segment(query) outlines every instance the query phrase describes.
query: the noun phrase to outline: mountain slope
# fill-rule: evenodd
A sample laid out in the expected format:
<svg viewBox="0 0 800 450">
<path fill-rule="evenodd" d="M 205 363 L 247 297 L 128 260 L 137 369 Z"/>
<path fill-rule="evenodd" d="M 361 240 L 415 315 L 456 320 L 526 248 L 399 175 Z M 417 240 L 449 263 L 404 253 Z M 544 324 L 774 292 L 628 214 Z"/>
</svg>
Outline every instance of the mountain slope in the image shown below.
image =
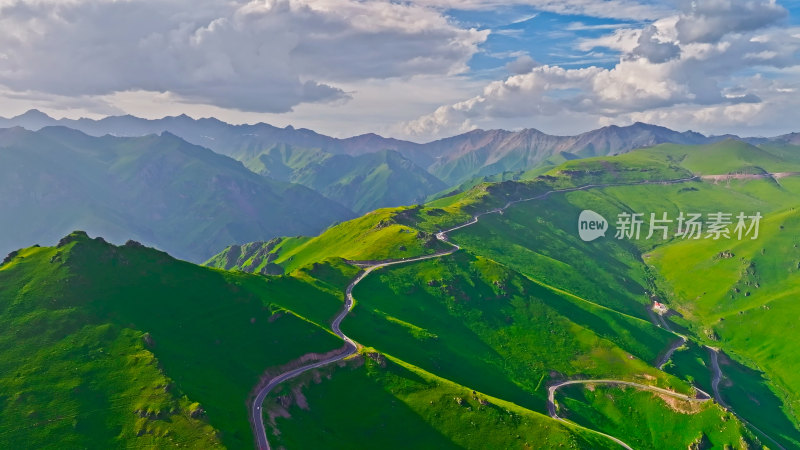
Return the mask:
<svg viewBox="0 0 800 450">
<path fill-rule="evenodd" d="M 313 149 L 301 149 L 283 145 L 254 153 L 238 153 L 234 156 L 255 172 L 306 186 L 358 213 L 364 213 L 378 208 L 405 205 L 420 202 L 429 195 L 446 187 L 444 183 L 395 151 L 385 150 L 354 156 L 342 154 L 333 154 Z"/>
<path fill-rule="evenodd" d="M 797 412 L 800 405 L 800 379 L 793 368 L 800 364 L 800 355 L 792 344 L 796 331 L 797 305 L 795 300 L 800 290 L 800 279 L 797 271 L 800 254 L 797 236 L 800 229 L 800 218 L 797 213 L 800 182 L 795 176 L 779 180 L 780 184 L 765 180 L 743 182 L 733 181 L 726 185 L 748 196 L 768 197 L 771 203 L 783 203 L 783 208 L 770 214 L 762 203 L 755 209 L 765 215 L 760 224 L 759 239 L 729 240 L 674 241 L 658 247 L 651 254 L 649 260 L 661 275 L 665 292 L 673 299 L 675 307 L 684 317 L 688 326 L 712 345 L 723 349 L 722 363 L 731 372 L 720 388 L 731 406 L 739 411 L 760 410 L 759 420 L 752 421 L 766 430 L 773 429 L 800 440 L 786 430 L 796 426 L 800 419 Z"/>
<path fill-rule="evenodd" d="M 370 420 L 354 422 L 336 417 L 335 408 L 351 404 L 346 393 L 358 389 L 356 382 L 337 379 L 327 382 L 324 376 L 309 374 L 305 380 L 291 381 L 273 397 L 281 404 L 266 412 L 265 420 L 277 424 L 271 442 L 307 442 L 308 423 L 331 423 L 329 432 L 310 435 L 324 441 L 333 436 L 349 444 L 378 429 L 395 431 L 386 417 L 401 417 L 406 408 L 394 406 L 397 398 L 424 418 L 434 408 L 438 417 L 447 417 L 438 429 L 448 437 L 457 430 L 457 422 L 448 420 L 451 414 L 459 414 L 459 405 L 477 413 L 468 417 L 490 417 L 493 399 L 482 405 L 479 399 L 489 395 L 535 411 L 545 412 L 546 386 L 560 379 L 603 377 L 646 380 L 648 384 L 666 383 L 680 390 L 680 382 L 648 366 L 673 335 L 646 321 L 610 310 L 528 278 L 487 258 L 474 255 L 484 250 L 476 247 L 449 256 L 377 270 L 353 289 L 356 307 L 341 325 L 344 331 L 359 342 L 377 349 L 370 359 L 398 361 L 471 389 L 474 402 L 460 396 L 451 400 L 422 386 L 423 380 L 389 382 L 386 402 L 370 407 Z M 669 434 L 675 449 L 685 447 L 702 434 L 716 446 L 752 444 L 757 441 L 733 416 L 709 402 L 689 413 L 673 414 L 671 405 L 654 398 L 649 407 L 655 417 L 667 422 L 661 429 L 677 426 L 683 434 Z M 379 368 L 368 361 L 367 375 L 357 378 L 370 386 L 383 376 Z M 637 435 L 637 448 L 660 448 L 661 440 L 642 441 Z M 476 441 L 464 440 L 460 445 L 469 448 L 482 448 L 481 433 Z M 288 419 L 282 411 L 294 401 L 301 406 L 292 408 Z M 340 435 L 338 423 L 346 422 L 347 436 Z M 497 435 L 505 436 L 505 424 L 495 429 Z M 404 423 L 416 430 L 419 425 L 407 418 Z M 571 410 L 559 408 L 559 413 L 571 418 Z M 304 384 L 312 394 L 297 394 Z M 687 428 L 685 414 L 692 415 Z M 496 436 L 486 430 L 487 440 Z M 646 317 L 643 306 L 638 314 Z M 412 392 L 423 398 L 413 399 Z M 356 376 L 343 374 L 351 380 Z"/>
<path fill-rule="evenodd" d="M 254 273 L 274 273 L 291 272 L 301 267 L 333 257 L 338 257 L 350 260 L 380 260 L 399 257 L 407 257 L 433 253 L 445 247 L 431 234 L 404 224 L 404 218 L 417 208 L 386 208 L 371 212 L 361 217 L 332 226 L 316 237 L 297 237 L 279 238 L 266 242 L 256 242 L 240 246 L 236 245 L 227 248 L 207 261 L 204 265 L 227 270 L 241 270 Z"/>
<path fill-rule="evenodd" d="M 785 337 L 792 335 L 796 311 L 789 299 L 797 284 L 791 274 L 795 272 L 797 223 L 793 210 L 800 205 L 800 185 L 797 177 L 763 178 L 724 183 L 695 181 L 672 185 L 658 185 L 652 177 L 644 185 L 612 187 L 548 197 L 525 209 L 521 204 L 482 220 L 476 225 L 453 233 L 452 240 L 468 250 L 491 257 L 545 283 L 645 319 L 649 314 L 643 306 L 654 297 L 675 309 L 671 323 L 696 342 L 723 349 L 723 380 L 719 387 L 723 400 L 737 413 L 789 449 L 798 445 L 798 380 L 790 368 L 797 366 L 797 355 Z M 576 218 L 582 209 L 592 209 L 612 221 L 620 212 L 667 213 L 674 219 L 682 211 L 706 214 L 720 211 L 735 214 L 761 212 L 766 218 L 762 225 L 762 236 L 757 240 L 663 240 L 659 238 L 617 241 L 611 228 L 605 238 L 588 244 L 577 238 Z M 774 156 L 737 142 L 699 147 L 658 147 L 609 158 L 588 159 L 570 162 L 548 175 L 576 177 L 583 184 L 609 182 L 614 175 L 630 175 L 616 170 L 619 164 L 655 169 L 659 158 L 664 165 L 685 165 L 702 174 L 739 172 L 758 167 L 769 170 L 796 170 L 796 162 L 776 160 Z M 665 370 L 695 379 L 704 390 L 711 390 L 710 371 L 712 364 L 709 353 L 691 345 L 672 356 L 676 363 Z M 772 441 L 760 434 L 763 443 Z M 616 406 L 605 404 L 604 411 Z"/>
<path fill-rule="evenodd" d="M 4 231 L 0 239 L 0 252 L 7 252 L 24 244 L 53 242 L 71 229 L 82 228 L 120 242 L 133 238 L 159 247 L 188 260 L 202 260 L 229 244 L 269 238 L 279 235 L 313 233 L 352 214 L 347 209 L 302 186 L 270 180 L 250 172 L 238 162 L 201 147 L 192 145 L 168 133 L 137 138 L 93 137 L 61 126 L 33 132 L 18 128 L 0 130 L 0 208 L 4 212 L 0 218 L 0 226 Z"/>
<path fill-rule="evenodd" d="M 300 170 L 294 181 L 314 189 L 329 198 L 340 202 L 357 212 L 364 213 L 378 208 L 405 205 L 421 202 L 429 195 L 445 188 L 445 184 L 393 150 L 385 150 L 353 157 L 346 155 L 336 155 L 327 160 L 324 164 L 307 166 Z"/>
<path fill-rule="evenodd" d="M 568 159 L 611 155 L 663 143 L 690 145 L 704 144 L 717 140 L 692 132 L 679 133 L 663 127 L 639 123 L 627 127 L 609 126 L 575 136 L 551 136 L 534 129 L 528 129 L 516 132 L 501 130 L 475 130 L 465 134 L 427 144 L 426 149 L 439 158 L 428 170 L 449 184 L 457 184 L 477 176 L 486 176 L 508 171 L 524 171 L 543 164 L 550 165 Z"/>
<path fill-rule="evenodd" d="M 245 406 L 249 393 L 267 367 L 281 365 L 310 352 L 325 352 L 338 348 L 342 342 L 312 322 L 325 319 L 338 308 L 342 300 L 333 287 L 292 279 L 267 280 L 252 275 L 224 273 L 173 259 L 167 255 L 132 242 L 119 248 L 77 231 L 61 240 L 57 247 L 27 248 L 0 264 L 0 434 L 5 448 L 51 447 L 55 441 L 61 446 L 98 448 L 179 446 L 247 448 L 253 445 Z M 315 303 L 313 316 L 298 317 L 287 308 L 303 311 L 305 301 Z"/>
<path fill-rule="evenodd" d="M 274 425 L 275 433 L 270 435 L 270 445 L 302 448 L 361 449 L 379 448 L 390 449 L 423 448 L 452 449 L 511 448 L 554 448 L 617 449 L 618 445 L 595 433 L 570 424 L 557 422 L 541 414 L 450 381 L 368 347 L 358 357 L 342 367 L 327 367 L 314 374 L 305 375 L 298 382 L 283 386 L 267 399 L 268 411 L 265 421 Z"/>
</svg>

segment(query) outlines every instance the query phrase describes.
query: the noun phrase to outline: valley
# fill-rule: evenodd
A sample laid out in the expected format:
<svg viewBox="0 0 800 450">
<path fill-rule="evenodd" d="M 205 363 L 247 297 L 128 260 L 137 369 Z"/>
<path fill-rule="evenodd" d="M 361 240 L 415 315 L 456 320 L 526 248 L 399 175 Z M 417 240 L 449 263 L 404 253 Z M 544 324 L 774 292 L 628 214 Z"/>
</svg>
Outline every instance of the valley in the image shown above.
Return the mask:
<svg viewBox="0 0 800 450">
<path fill-rule="evenodd" d="M 411 428 L 417 446 L 444 448 L 525 448 L 540 444 L 578 448 L 678 448 L 711 446 L 792 448 L 800 444 L 793 367 L 797 360 L 781 344 L 790 323 L 796 241 L 800 157 L 788 146 L 757 147 L 741 141 L 729 140 L 706 145 L 662 145 L 611 156 L 576 159 L 514 179 L 478 183 L 452 194 L 410 206 L 383 207 L 331 225 L 318 234 L 282 236 L 231 245 L 199 267 L 133 241 L 119 247 L 80 232 L 70 234 L 55 247 L 31 247 L 12 252 L 0 267 L 0 315 L 8 324 L 0 349 L 7 356 L 2 403 L 9 406 L 0 417 L 0 436 L 11 442 L 44 442 L 54 433 L 65 433 L 78 445 L 88 445 L 101 429 L 107 445 L 194 445 L 236 448 L 287 448 L 320 445 L 338 448 L 398 446 Z M 627 211 L 663 212 L 674 218 L 680 212 L 740 211 L 763 214 L 759 240 L 667 239 L 617 239 L 611 231 L 592 243 L 579 239 L 576 220 L 587 208 L 610 220 Z M 128 153 L 125 147 L 171 143 L 185 159 L 213 158 L 214 164 L 180 163 L 212 172 L 224 161 L 233 175 L 256 185 L 266 178 L 224 158 L 170 136 L 99 139 L 64 129 L 46 128 L 37 133 L 15 130 L 17 143 L 70 141 L 70 149 L 98 166 L 106 163 L 95 148 L 121 146 L 105 158 L 116 169 L 129 157 L 136 164 L 148 151 Z M 15 355 L 40 354 L 66 365 L 76 356 L 64 351 L 77 345 L 88 352 L 73 377 L 42 370 L 45 359 L 28 360 Z M 61 382 L 53 394 L 71 406 L 58 416 L 48 412 L 43 385 Z M 90 420 L 95 409 L 110 417 L 105 425 Z M 59 331 L 33 338 L 44 322 Z M 296 188 L 322 203 L 328 199 L 300 185 Z M 655 301 L 667 304 L 664 315 L 650 311 Z M 155 389 L 133 394 L 142 382 Z M 291 200 L 286 207 L 315 206 Z M 649 434 L 631 424 L 649 423 Z M 766 335 L 771 345 L 753 345 Z"/>
<path fill-rule="evenodd" d="M 444 243 L 451 245 L 453 249 L 438 252 L 430 255 L 413 258 L 407 258 L 383 261 L 378 263 L 351 261 L 351 263 L 363 268 L 359 275 L 346 287 L 344 309 L 333 321 L 331 327 L 334 332 L 346 342 L 347 350 L 326 360 L 303 366 L 281 374 L 271 379 L 269 384 L 259 390 L 251 409 L 253 416 L 250 421 L 255 424 L 254 431 L 258 448 L 269 449 L 270 445 L 263 424 L 262 404 L 271 389 L 275 388 L 278 384 L 299 376 L 306 372 L 337 362 L 349 357 L 357 352 L 360 346 L 350 338 L 342 333 L 340 326 L 346 316 L 352 309 L 355 303 L 352 293 L 355 286 L 374 270 L 392 265 L 412 263 L 453 254 L 461 248 L 457 245 L 452 243 L 446 238 L 448 233 L 476 224 L 481 216 L 487 214 L 499 214 L 509 207 L 514 204 L 543 198 L 554 193 L 588 189 L 594 187 L 608 187 L 600 185 L 549 191 L 535 197 L 511 201 L 503 207 L 474 216 L 472 220 L 465 223 L 437 233 L 436 238 Z M 619 380 L 587 380 L 583 381 L 565 381 L 548 387 L 548 401 L 547 405 L 548 413 L 553 419 L 563 420 L 557 415 L 557 407 L 554 399 L 556 390 L 563 386 L 579 383 L 584 384 L 607 384 L 633 386 L 641 389 L 650 390 L 689 401 L 706 401 L 711 399 L 704 392 L 705 397 L 697 399 L 665 389 Z M 618 438 L 598 432 L 601 436 L 605 436 L 626 448 L 631 448 Z M 662 180 L 661 183 L 677 183 L 691 180 L 691 178 L 678 180 Z"/>
</svg>

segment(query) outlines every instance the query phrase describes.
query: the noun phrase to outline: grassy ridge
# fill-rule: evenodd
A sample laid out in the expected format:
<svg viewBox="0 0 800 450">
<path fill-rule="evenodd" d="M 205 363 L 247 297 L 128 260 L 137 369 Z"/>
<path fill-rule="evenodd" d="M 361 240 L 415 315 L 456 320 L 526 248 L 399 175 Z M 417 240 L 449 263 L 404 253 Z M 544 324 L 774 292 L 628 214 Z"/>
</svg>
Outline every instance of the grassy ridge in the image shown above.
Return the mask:
<svg viewBox="0 0 800 450">
<path fill-rule="evenodd" d="M 579 180 L 589 178 L 594 180 L 623 181 L 633 179 L 658 179 L 679 178 L 688 174 L 703 175 L 715 175 L 733 173 L 761 174 L 768 172 L 800 171 L 800 158 L 795 148 L 768 146 L 762 148 L 737 140 L 726 140 L 712 144 L 692 146 L 664 144 L 611 157 L 590 158 L 568 161 L 545 173 L 550 176 L 569 175 Z M 541 171 L 535 169 L 520 178 L 524 180 L 533 180 Z"/>
<path fill-rule="evenodd" d="M 256 248 L 243 252 L 239 246 L 230 247 L 204 264 L 229 270 L 234 269 L 256 272 L 264 271 L 268 264 L 279 266 L 282 271 L 289 273 L 301 267 L 333 257 L 337 257 L 352 260 L 379 260 L 428 254 L 447 247 L 438 242 L 432 234 L 417 229 L 404 224 L 409 221 L 407 217 L 415 213 L 416 208 L 386 208 L 371 212 L 359 218 L 332 226 L 318 236 L 310 238 L 305 237 L 287 238 L 274 242 L 254 244 Z"/>
<path fill-rule="evenodd" d="M 692 403 L 628 387 L 612 387 L 597 385 L 587 387 L 575 385 L 566 387 L 559 391 L 559 403 L 562 415 L 578 424 L 616 436 L 625 436 L 624 441 L 633 448 L 644 449 L 675 450 L 693 448 L 754 448 L 758 440 L 731 414 L 712 402 Z"/>
<path fill-rule="evenodd" d="M 545 284 L 559 288 L 591 301 L 637 317 L 646 317 L 642 304 L 646 301 L 647 277 L 636 252 L 628 243 L 609 239 L 602 239 L 587 244 L 579 239 L 577 231 L 577 217 L 583 203 L 590 203 L 598 210 L 592 191 L 569 194 L 557 194 L 544 199 L 512 206 L 501 215 L 495 214 L 485 216 L 475 225 L 451 233 L 452 240 L 472 252 L 482 254 L 519 271 Z M 614 232 L 606 232 L 609 237 Z"/>
<path fill-rule="evenodd" d="M 667 144 L 655 147 L 650 153 L 675 161 L 679 161 L 680 165 L 695 173 L 710 174 L 722 174 L 740 172 L 755 174 L 766 172 L 779 172 L 800 170 L 800 166 L 797 154 L 781 153 L 769 147 L 760 148 L 737 140 L 726 140 L 718 143 L 694 147 L 690 147 Z"/>
<path fill-rule="evenodd" d="M 647 378 L 660 385 L 686 390 L 687 385 L 652 368 L 644 361 L 579 323 L 584 320 L 600 323 L 601 319 L 575 302 L 560 311 L 559 305 L 565 303 L 563 297 L 490 260 L 460 252 L 452 256 L 379 271 L 362 281 L 353 291 L 357 307 L 343 323 L 343 330 L 356 340 L 409 363 L 458 383 L 537 411 L 545 411 L 546 385 L 549 380 L 578 375 L 615 377 L 641 381 Z M 643 322 L 639 325 L 643 341 L 638 343 L 629 331 L 612 322 L 599 332 L 628 343 L 647 359 L 654 359 L 658 352 L 668 344 L 670 335 Z M 577 323 L 561 312 L 568 310 L 578 316 Z"/>
<path fill-rule="evenodd" d="M 322 376 L 307 374 L 291 390 L 283 386 L 267 398 L 265 404 L 272 405 L 264 416 L 267 422 L 272 414 L 279 433 L 271 433 L 270 442 L 279 445 L 293 445 L 299 448 L 314 448 L 318 447 L 347 449 L 388 448 L 477 448 L 581 448 L 590 449 L 617 448 L 611 441 L 588 431 L 554 421 L 543 415 L 457 384 L 399 360 L 365 348 L 360 356 L 343 367 L 321 369 Z"/>
<path fill-rule="evenodd" d="M 679 325 L 689 327 L 703 341 L 710 342 L 705 335 L 719 336 L 723 343 L 736 342 L 737 346 L 722 345 L 735 352 L 739 361 L 730 361 L 731 378 L 738 377 L 738 382 L 723 381 L 722 391 L 736 411 L 788 446 L 796 445 L 798 402 L 792 392 L 799 392 L 793 369 L 798 363 L 791 346 L 786 344 L 787 330 L 793 329 L 794 311 L 790 305 L 795 286 L 792 276 L 798 267 L 794 211 L 790 205 L 798 204 L 798 178 L 782 178 L 718 184 L 694 182 L 675 185 L 645 185 L 617 187 L 557 195 L 525 205 L 513 206 L 502 215 L 483 216 L 478 224 L 452 233 L 451 238 L 469 251 L 488 256 L 531 276 L 534 280 L 569 291 L 587 299 L 639 317 L 646 317 L 643 307 L 654 293 L 676 303 L 685 317 L 675 319 Z M 611 219 L 620 211 L 667 211 L 673 219 L 680 211 L 705 213 L 719 211 L 774 214 L 762 224 L 763 239 L 754 242 L 706 241 L 673 244 L 675 251 L 657 250 L 653 253 L 664 259 L 653 268 L 642 263 L 640 253 L 668 243 L 659 239 L 622 242 L 606 239 L 587 244 L 577 239 L 576 218 L 581 209 L 592 209 Z M 668 370 L 709 390 L 711 373 L 707 353 L 690 342 L 690 351 L 677 351 Z M 718 256 L 729 249 L 736 257 L 729 260 Z M 662 283 L 662 278 L 679 280 L 678 286 Z M 748 250 L 736 250 L 739 244 Z"/>
<path fill-rule="evenodd" d="M 0 399 L 0 437 L 11 447 L 46 446 L 54 440 L 79 446 L 161 446 L 174 445 L 248 447 L 253 444 L 247 418 L 246 398 L 265 368 L 283 364 L 309 352 L 325 352 L 341 346 L 339 338 L 288 311 L 292 306 L 310 313 L 317 322 L 327 321 L 324 315 L 339 308 L 342 294 L 289 279 L 268 280 L 250 275 L 221 272 L 178 261 L 161 252 L 135 246 L 116 247 L 75 232 L 56 248 L 27 248 L 0 267 Z"/>
</svg>

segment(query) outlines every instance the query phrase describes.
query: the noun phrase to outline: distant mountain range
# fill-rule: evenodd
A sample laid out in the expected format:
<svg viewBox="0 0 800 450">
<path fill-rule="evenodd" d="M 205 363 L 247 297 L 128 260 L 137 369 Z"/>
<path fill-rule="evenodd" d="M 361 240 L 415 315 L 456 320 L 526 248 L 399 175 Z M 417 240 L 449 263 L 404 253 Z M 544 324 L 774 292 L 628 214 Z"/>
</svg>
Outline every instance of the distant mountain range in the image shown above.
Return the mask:
<svg viewBox="0 0 800 450">
<path fill-rule="evenodd" d="M 417 204 L 435 196 L 470 188 L 481 181 L 528 179 L 568 160 L 611 155 L 665 143 L 697 146 L 734 138 L 754 144 L 800 145 L 800 134 L 790 134 L 769 139 L 728 136 L 706 136 L 691 131 L 678 132 L 662 127 L 640 123 L 625 127 L 609 126 L 575 136 L 552 136 L 531 128 L 519 131 L 476 130 L 453 137 L 421 144 L 368 134 L 342 139 L 326 136 L 307 129 L 281 128 L 266 124 L 232 125 L 213 118 L 195 120 L 185 115 L 152 120 L 123 115 L 101 119 L 54 119 L 37 110 L 9 119 L 0 119 L 0 212 L 0 254 L 33 243 L 50 243 L 74 229 L 84 229 L 120 242 L 132 238 L 163 249 L 180 258 L 201 262 L 228 245 L 303 234 L 315 234 L 331 224 L 383 207 Z"/>
<path fill-rule="evenodd" d="M 350 210 L 304 186 L 275 180 L 255 174 L 233 159 L 189 143 L 167 132 L 143 137 L 93 137 L 65 127 L 47 127 L 35 132 L 16 127 L 0 130 L 0 247 L 3 254 L 25 245 L 54 243 L 69 230 L 81 228 L 119 242 L 133 239 L 157 246 L 177 257 L 195 261 L 203 261 L 227 245 L 277 236 L 316 233 L 332 223 L 354 216 Z"/>
<path fill-rule="evenodd" d="M 787 143 L 800 143 L 800 135 L 792 134 L 771 138 L 742 138 L 730 135 L 706 136 L 693 131 L 679 132 L 660 126 L 638 123 L 626 127 L 608 126 L 574 136 L 553 136 L 534 129 L 516 131 L 496 130 L 475 130 L 456 136 L 422 144 L 368 134 L 342 139 L 323 135 L 307 129 L 290 127 L 280 128 L 268 124 L 232 125 L 213 118 L 196 119 L 183 115 L 153 120 L 129 116 L 114 116 L 101 119 L 54 119 L 36 109 L 9 119 L 0 118 L 0 127 L 22 126 L 33 131 L 45 126 L 60 125 L 79 130 L 90 135 L 140 136 L 167 131 L 187 141 L 246 162 L 251 167 L 260 157 L 261 153 L 289 149 L 318 150 L 328 154 L 357 156 L 387 150 L 395 151 L 448 186 L 455 186 L 477 177 L 489 176 L 506 171 L 523 172 L 542 165 L 557 165 L 565 160 L 597 156 L 606 156 L 664 143 L 688 145 L 708 144 L 732 138 L 758 145 L 771 140 Z M 307 186 L 320 185 L 297 174 L 287 174 L 285 179 L 296 179 Z M 398 206 L 390 202 L 380 203 L 361 202 L 365 207 Z M 257 171 L 270 173 L 274 178 L 276 168 L 264 167 Z M 339 198 L 340 203 L 353 207 L 357 202 Z M 437 183 L 427 179 L 433 194 Z M 418 181 L 419 171 L 413 168 L 415 174 L 413 185 Z M 408 204 L 414 197 L 401 196 Z M 299 168 L 291 167 L 293 173 Z"/>
</svg>

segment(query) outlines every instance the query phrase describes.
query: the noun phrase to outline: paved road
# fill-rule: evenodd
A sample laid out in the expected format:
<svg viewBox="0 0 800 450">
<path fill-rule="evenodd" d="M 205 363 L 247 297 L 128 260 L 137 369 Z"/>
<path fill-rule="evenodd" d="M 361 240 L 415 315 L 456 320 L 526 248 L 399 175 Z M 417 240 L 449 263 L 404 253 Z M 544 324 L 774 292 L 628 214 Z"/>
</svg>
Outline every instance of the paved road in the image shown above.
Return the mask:
<svg viewBox="0 0 800 450">
<path fill-rule="evenodd" d="M 343 310 L 333 320 L 331 327 L 335 334 L 342 338 L 346 343 L 344 351 L 327 359 L 300 367 L 283 373 L 270 380 L 268 384 L 259 390 L 251 407 L 250 412 L 258 449 L 270 450 L 265 430 L 261 408 L 265 398 L 272 389 L 282 382 L 298 376 L 303 373 L 344 359 L 356 352 L 359 345 L 343 333 L 340 328 L 341 322 L 353 308 L 354 302 L 352 295 L 353 288 L 370 273 L 376 269 L 387 266 L 410 263 L 439 257 L 451 254 L 459 250 L 459 246 L 449 241 L 447 233 L 476 224 L 480 217 L 488 214 L 501 213 L 514 204 L 545 198 L 552 194 L 610 187 L 651 184 L 676 184 L 700 179 L 699 175 L 680 179 L 660 181 L 648 181 L 625 183 L 594 184 L 577 187 L 552 190 L 536 196 L 507 202 L 503 207 L 490 210 L 476 215 L 467 222 L 436 233 L 436 239 L 450 245 L 450 249 L 419 257 L 393 260 L 373 261 L 348 261 L 365 269 L 347 286 Z M 548 407 L 551 417 L 562 420 L 556 413 L 554 401 L 554 391 L 563 385 L 593 382 L 597 383 L 630 385 L 689 400 L 692 398 L 664 389 L 618 380 L 571 380 L 549 387 Z M 595 431 L 628 449 L 627 444 L 615 437 Z M 673 348 L 666 355 L 671 356 Z M 697 401 L 707 401 L 707 399 L 697 399 Z"/>
<path fill-rule="evenodd" d="M 345 341 L 345 349 L 340 353 L 320 361 L 302 366 L 283 373 L 270 380 L 267 384 L 258 391 L 250 409 L 250 418 L 256 439 L 257 449 L 269 450 L 270 446 L 266 434 L 262 411 L 262 403 L 271 390 L 284 381 L 294 378 L 306 372 L 344 359 L 356 353 L 358 346 L 356 342 L 342 332 L 340 326 L 342 321 L 352 309 L 354 305 L 352 291 L 355 286 L 374 270 L 387 266 L 410 263 L 439 257 L 451 254 L 459 250 L 459 246 L 442 239 L 452 246 L 450 249 L 418 257 L 385 261 L 365 267 L 351 282 L 346 288 L 344 305 L 342 310 L 334 319 L 331 325 L 332 331 Z"/>
<path fill-rule="evenodd" d="M 606 379 L 591 379 L 589 380 L 570 380 L 557 383 L 548 388 L 548 399 L 547 406 L 550 417 L 557 420 L 566 421 L 557 414 L 557 408 L 555 404 L 555 391 L 564 386 L 578 384 L 599 384 L 622 385 L 635 387 L 639 389 L 655 392 L 688 401 L 695 402 L 706 402 L 712 398 L 702 391 L 697 391 L 704 396 L 700 398 L 692 397 L 669 390 L 653 386 L 626 381 Z M 607 437 L 627 449 L 632 450 L 631 447 L 621 440 L 613 436 L 593 430 L 589 430 Z"/>
<path fill-rule="evenodd" d="M 656 365 L 657 369 L 662 369 L 669 360 L 676 350 L 681 346 L 687 342 L 687 338 L 679 333 L 675 332 L 661 314 L 655 313 L 656 318 L 663 328 L 668 331 L 676 335 L 679 339 L 672 344 L 665 353 L 659 360 Z"/>
</svg>

